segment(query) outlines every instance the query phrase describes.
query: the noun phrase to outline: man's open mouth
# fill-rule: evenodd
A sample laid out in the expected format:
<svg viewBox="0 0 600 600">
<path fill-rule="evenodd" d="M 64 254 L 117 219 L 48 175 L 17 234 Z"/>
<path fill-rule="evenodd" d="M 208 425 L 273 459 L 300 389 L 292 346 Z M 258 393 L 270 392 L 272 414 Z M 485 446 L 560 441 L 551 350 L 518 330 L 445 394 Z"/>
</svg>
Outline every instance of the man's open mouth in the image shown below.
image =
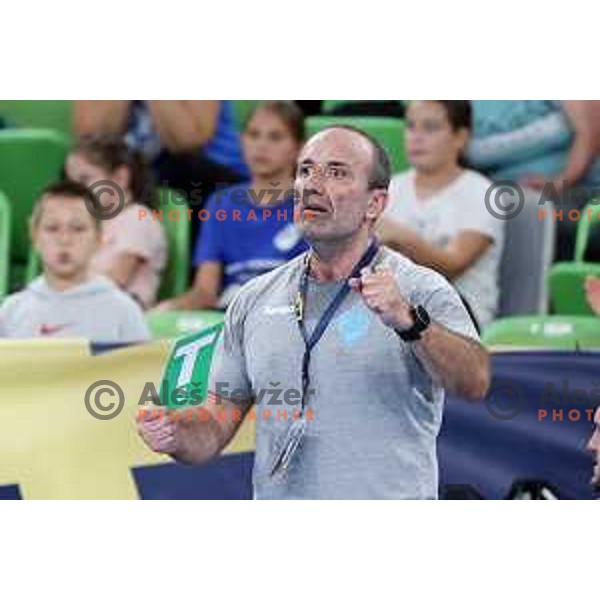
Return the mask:
<svg viewBox="0 0 600 600">
<path fill-rule="evenodd" d="M 309 211 L 314 214 L 322 214 L 322 215 L 330 213 L 329 209 L 326 208 L 322 206 L 314 204 L 309 204 L 304 207 L 304 211 L 307 212 Z"/>
</svg>

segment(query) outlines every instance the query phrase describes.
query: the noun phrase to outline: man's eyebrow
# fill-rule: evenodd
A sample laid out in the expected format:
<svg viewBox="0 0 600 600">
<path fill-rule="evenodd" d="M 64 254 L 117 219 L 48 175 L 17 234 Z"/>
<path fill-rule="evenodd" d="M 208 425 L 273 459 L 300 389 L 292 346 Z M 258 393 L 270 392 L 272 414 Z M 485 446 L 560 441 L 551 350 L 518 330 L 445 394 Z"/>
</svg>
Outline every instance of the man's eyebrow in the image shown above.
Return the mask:
<svg viewBox="0 0 600 600">
<path fill-rule="evenodd" d="M 323 164 L 328 167 L 331 166 L 337 166 L 350 167 L 350 164 L 346 162 L 337 160 L 333 160 L 325 163 Z M 307 158 L 300 161 L 299 164 L 317 164 L 312 159 L 308 158 Z"/>
</svg>

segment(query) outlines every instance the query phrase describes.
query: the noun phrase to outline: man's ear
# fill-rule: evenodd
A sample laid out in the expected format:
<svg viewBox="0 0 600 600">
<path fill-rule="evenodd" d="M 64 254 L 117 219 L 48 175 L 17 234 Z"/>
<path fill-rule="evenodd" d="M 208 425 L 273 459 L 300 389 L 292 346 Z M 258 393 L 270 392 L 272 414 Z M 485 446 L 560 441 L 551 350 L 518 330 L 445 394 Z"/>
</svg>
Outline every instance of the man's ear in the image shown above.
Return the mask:
<svg viewBox="0 0 600 600">
<path fill-rule="evenodd" d="M 367 209 L 366 216 L 374 221 L 378 219 L 385 210 L 387 206 L 389 198 L 387 190 L 383 189 L 375 189 L 372 193 Z"/>
</svg>

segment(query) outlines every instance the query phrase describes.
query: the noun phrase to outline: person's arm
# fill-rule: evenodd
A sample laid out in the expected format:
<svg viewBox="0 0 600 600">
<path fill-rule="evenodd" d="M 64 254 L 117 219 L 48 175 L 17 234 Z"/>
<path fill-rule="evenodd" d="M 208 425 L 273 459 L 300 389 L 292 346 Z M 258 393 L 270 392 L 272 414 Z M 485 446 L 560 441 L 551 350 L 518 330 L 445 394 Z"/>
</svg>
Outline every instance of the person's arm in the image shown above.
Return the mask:
<svg viewBox="0 0 600 600">
<path fill-rule="evenodd" d="M 135 253 L 124 251 L 126 252 L 121 252 L 115 256 L 113 261 L 109 267 L 105 270 L 103 270 L 101 274 L 109 278 L 120 288 L 125 288 L 135 272 L 143 262 L 144 259 Z"/>
<path fill-rule="evenodd" d="M 197 149 L 206 144 L 215 134 L 220 106 L 220 101 L 199 101 L 177 100 L 173 101 L 151 100 L 148 104 L 149 111 L 154 125 L 160 136 L 162 145 L 172 152 L 183 152 Z"/>
<path fill-rule="evenodd" d="M 130 101 L 114 100 L 97 100 L 87 101 L 79 100 L 74 102 L 73 117 L 73 125 L 76 135 L 81 135 L 93 133 L 97 133 L 120 134 L 125 132 Z"/>
<path fill-rule="evenodd" d="M 567 162 L 563 171 L 554 178 L 555 185 L 562 186 L 565 181 L 570 185 L 576 184 L 585 174 L 597 151 L 597 128 L 596 120 L 599 116 L 598 112 L 597 101 L 587 101 L 572 100 L 563 102 L 563 109 L 574 133 L 574 139 L 568 155 Z M 562 188 L 557 186 L 557 190 Z"/>
<path fill-rule="evenodd" d="M 483 346 L 476 341 L 453 332 L 441 325 L 433 322 L 422 335 L 422 339 L 414 343 L 415 347 L 415 352 L 433 378 L 440 382 L 443 387 L 470 399 L 482 399 L 486 395 L 490 382 L 489 355 Z"/>
<path fill-rule="evenodd" d="M 567 157 L 566 165 L 562 172 L 555 175 L 550 181 L 558 193 L 562 191 L 566 183 L 574 186 L 585 174 L 589 166 L 594 159 L 600 147 L 600 128 L 597 123 L 600 118 L 600 101 L 591 101 L 569 100 L 562 103 L 563 109 L 574 134 L 574 138 Z M 540 190 L 548 183 L 547 178 L 541 175 L 533 174 L 522 178 L 521 183 L 525 186 Z"/>
<path fill-rule="evenodd" d="M 231 441 L 252 404 L 253 393 L 246 367 L 246 361 L 243 343 L 243 322 L 244 308 L 240 305 L 239 296 L 231 304 L 226 312 L 223 330 L 217 342 L 212 358 L 207 388 L 208 392 L 206 401 L 201 408 L 208 412 L 210 418 L 206 419 L 204 411 L 202 419 L 183 417 L 177 420 L 166 418 L 153 419 L 151 410 L 138 423 L 138 430 L 143 439 L 153 451 L 169 454 L 177 460 L 189 463 L 202 463 L 214 457 Z M 216 395 L 223 383 L 227 383 L 228 389 L 236 390 L 236 400 Z M 226 411 L 224 417 L 218 418 L 219 411 Z"/>
<path fill-rule="evenodd" d="M 460 232 L 443 247 L 439 247 L 431 244 L 410 228 L 396 221 L 383 217 L 378 226 L 378 235 L 382 243 L 399 252 L 419 264 L 433 269 L 441 273 L 451 280 L 459 276 L 478 260 L 494 242 L 491 238 L 483 233 L 472 230 L 465 230 Z"/>
<path fill-rule="evenodd" d="M 486 350 L 475 340 L 454 332 L 435 320 L 436 316 L 435 312 L 431 315 L 432 321 L 420 340 L 412 343 L 416 354 L 433 379 L 440 382 L 443 387 L 470 399 L 481 399 L 486 395 L 490 380 L 489 356 Z M 392 272 L 389 268 L 379 267 L 374 272 L 364 269 L 360 279 L 350 281 L 352 288 L 361 294 L 366 304 L 382 321 L 386 326 L 396 329 L 409 329 L 414 324 L 410 312 L 410 306 L 400 292 Z M 453 311 L 463 311 L 465 321 L 469 318 L 455 293 L 451 298 Z M 446 290 L 440 289 L 437 293 L 448 294 Z M 448 300 L 442 303 L 449 304 Z"/>
<path fill-rule="evenodd" d="M 155 418 L 151 409 L 142 412 L 138 422 L 138 431 L 145 442 L 154 452 L 168 454 L 178 461 L 189 464 L 200 464 L 208 461 L 217 456 L 234 437 L 246 413 L 251 405 L 240 406 L 226 399 L 208 398 L 202 406 L 203 414 L 201 419 L 195 417 L 188 419 L 185 415 L 176 421 L 164 416 Z M 219 418 L 217 416 L 220 411 L 225 411 L 227 416 Z M 234 411 L 239 411 L 239 418 L 234 417 Z"/>
<path fill-rule="evenodd" d="M 585 283 L 585 287 L 586 295 L 589 305 L 596 315 L 600 316 L 600 277 L 593 277 L 591 276 L 586 279 Z"/>
<path fill-rule="evenodd" d="M 211 309 L 217 306 L 222 285 L 223 269 L 222 263 L 218 261 L 207 261 L 202 263 L 196 271 L 192 288 L 178 297 L 161 302 L 153 309 L 158 311 L 171 310 L 194 310 Z"/>
</svg>

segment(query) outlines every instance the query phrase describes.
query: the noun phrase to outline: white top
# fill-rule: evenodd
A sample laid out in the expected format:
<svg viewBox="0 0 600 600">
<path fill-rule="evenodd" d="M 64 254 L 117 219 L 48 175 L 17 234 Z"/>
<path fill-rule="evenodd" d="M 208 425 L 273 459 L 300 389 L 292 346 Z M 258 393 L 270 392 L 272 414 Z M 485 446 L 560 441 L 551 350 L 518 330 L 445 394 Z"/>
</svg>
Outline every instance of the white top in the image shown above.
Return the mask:
<svg viewBox="0 0 600 600">
<path fill-rule="evenodd" d="M 390 186 L 390 199 L 386 212 L 386 216 L 403 223 L 419 233 L 425 240 L 442 248 L 459 233 L 466 230 L 479 232 L 491 238 L 494 242 L 478 260 L 452 283 L 469 304 L 481 326 L 492 321 L 497 309 L 499 292 L 498 277 L 504 237 L 503 221 L 496 218 L 487 210 L 485 203 L 486 192 L 492 184 L 491 180 L 472 170 L 465 170 L 444 188 L 433 195 L 425 198 L 417 198 L 415 186 L 415 173 L 413 169 L 393 177 Z"/>
</svg>

